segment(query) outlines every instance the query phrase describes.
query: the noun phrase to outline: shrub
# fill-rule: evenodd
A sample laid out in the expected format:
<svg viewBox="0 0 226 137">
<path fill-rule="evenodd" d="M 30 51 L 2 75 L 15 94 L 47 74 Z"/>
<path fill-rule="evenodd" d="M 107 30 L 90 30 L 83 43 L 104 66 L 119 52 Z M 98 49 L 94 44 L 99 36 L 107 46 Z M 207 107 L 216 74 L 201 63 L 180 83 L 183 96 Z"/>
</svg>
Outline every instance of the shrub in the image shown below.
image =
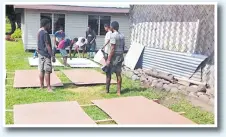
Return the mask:
<svg viewBox="0 0 226 137">
<path fill-rule="evenodd" d="M 15 39 L 16 38 L 21 38 L 22 37 L 22 33 L 20 28 L 19 30 L 18 27 L 13 34 L 10 36 Z"/>
<path fill-rule="evenodd" d="M 10 22 L 7 16 L 6 18 L 6 24 L 10 24 Z"/>
</svg>

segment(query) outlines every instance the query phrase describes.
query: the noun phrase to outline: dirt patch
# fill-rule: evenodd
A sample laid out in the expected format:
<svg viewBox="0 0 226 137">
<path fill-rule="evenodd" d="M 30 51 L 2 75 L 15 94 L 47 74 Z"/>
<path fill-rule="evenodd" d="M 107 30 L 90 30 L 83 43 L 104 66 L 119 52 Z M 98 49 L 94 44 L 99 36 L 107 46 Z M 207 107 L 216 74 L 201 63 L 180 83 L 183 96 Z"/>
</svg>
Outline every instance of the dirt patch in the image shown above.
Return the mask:
<svg viewBox="0 0 226 137">
<path fill-rule="evenodd" d="M 205 111 L 212 113 L 214 113 L 214 107 L 208 104 L 198 100 L 194 98 L 188 97 L 184 95 L 176 94 L 171 94 L 173 95 L 168 95 L 164 97 L 159 100 L 160 104 L 165 105 L 163 106 L 169 107 L 174 104 L 176 104 L 183 100 L 187 100 L 189 102 L 194 106 L 199 108 Z"/>
<path fill-rule="evenodd" d="M 186 97 L 186 98 L 190 103 L 196 107 L 199 107 L 201 109 L 209 112 L 214 113 L 214 106 L 210 105 L 199 100 L 195 98 L 191 97 Z"/>
<path fill-rule="evenodd" d="M 171 94 L 173 95 L 168 95 L 164 97 L 159 100 L 160 104 L 161 104 L 167 107 L 170 107 L 171 105 L 179 103 L 182 99 L 183 98 L 182 95 L 181 95 Z"/>
</svg>

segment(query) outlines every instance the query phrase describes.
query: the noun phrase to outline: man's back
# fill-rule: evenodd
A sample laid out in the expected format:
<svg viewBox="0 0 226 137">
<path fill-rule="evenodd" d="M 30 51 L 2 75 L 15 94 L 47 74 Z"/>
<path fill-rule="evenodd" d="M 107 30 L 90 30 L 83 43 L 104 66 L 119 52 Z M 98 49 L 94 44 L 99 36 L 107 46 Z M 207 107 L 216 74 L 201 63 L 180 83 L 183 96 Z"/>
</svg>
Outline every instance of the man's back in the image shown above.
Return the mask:
<svg viewBox="0 0 226 137">
<path fill-rule="evenodd" d="M 47 31 L 43 30 L 42 30 L 38 32 L 38 46 L 39 54 L 43 56 L 48 57 L 50 56 L 46 47 L 46 43 L 48 43 L 51 47 L 51 42 L 50 37 Z"/>
<path fill-rule="evenodd" d="M 62 31 L 58 31 L 55 33 L 55 37 L 56 37 L 58 42 L 62 40 L 65 36 L 65 33 Z"/>
<path fill-rule="evenodd" d="M 115 53 L 119 53 L 123 54 L 124 51 L 125 41 L 124 35 L 119 32 L 116 32 L 116 31 L 112 33 L 111 36 L 111 42 L 113 40 L 116 46 L 115 49 Z"/>
</svg>

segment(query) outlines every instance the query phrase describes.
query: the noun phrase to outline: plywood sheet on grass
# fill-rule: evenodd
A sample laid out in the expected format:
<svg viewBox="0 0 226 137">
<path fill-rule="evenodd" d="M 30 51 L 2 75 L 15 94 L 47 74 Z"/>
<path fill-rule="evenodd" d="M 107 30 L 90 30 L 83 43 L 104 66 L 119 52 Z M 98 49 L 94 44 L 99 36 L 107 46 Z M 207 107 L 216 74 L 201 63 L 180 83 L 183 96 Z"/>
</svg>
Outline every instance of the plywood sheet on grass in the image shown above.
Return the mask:
<svg viewBox="0 0 226 137">
<path fill-rule="evenodd" d="M 91 101 L 108 114 L 116 123 L 121 124 L 195 124 L 195 123 L 173 111 L 153 101 L 141 96 L 138 96 L 134 97 L 125 97 L 110 99 L 97 100 Z"/>
<path fill-rule="evenodd" d="M 76 68 L 90 68 L 101 67 L 99 65 L 92 61 L 88 59 L 84 58 L 71 58 L 73 59 L 68 58 L 67 61 L 67 63 L 71 66 L 69 67 Z"/>
<path fill-rule="evenodd" d="M 39 60 L 40 59 L 36 58 L 34 59 L 33 57 L 29 57 L 28 59 L 29 63 L 30 66 L 34 67 L 38 66 Z M 62 63 L 60 63 L 58 59 L 55 60 L 57 61 L 51 64 L 54 66 L 61 66 L 59 67 L 64 66 Z"/>
<path fill-rule="evenodd" d="M 15 73 L 14 79 L 14 83 L 13 87 L 16 88 L 23 88 L 36 87 L 40 87 L 39 74 L 40 74 L 39 70 L 16 70 Z M 62 86 L 63 86 L 63 85 L 61 81 L 57 76 L 54 71 L 51 75 L 51 86 L 55 87 Z M 46 83 L 44 83 L 45 84 L 46 86 Z M 43 81 L 45 82 L 45 80 Z"/>
<path fill-rule="evenodd" d="M 133 43 L 130 47 L 128 53 L 126 54 L 124 62 L 125 66 L 129 67 L 130 69 L 134 70 L 138 61 L 140 57 L 142 52 L 143 52 L 144 46 L 138 43 Z"/>
<path fill-rule="evenodd" d="M 95 124 L 95 123 L 83 110 L 76 101 L 73 101 L 69 102 L 47 102 L 30 104 L 18 105 L 14 105 L 14 124 Z"/>
<path fill-rule="evenodd" d="M 106 82 L 106 76 L 103 74 L 95 70 L 89 69 L 75 69 L 73 70 L 63 70 L 63 73 L 76 85 L 90 85 L 105 84 Z M 112 79 L 111 83 L 116 83 L 116 81 Z"/>
</svg>

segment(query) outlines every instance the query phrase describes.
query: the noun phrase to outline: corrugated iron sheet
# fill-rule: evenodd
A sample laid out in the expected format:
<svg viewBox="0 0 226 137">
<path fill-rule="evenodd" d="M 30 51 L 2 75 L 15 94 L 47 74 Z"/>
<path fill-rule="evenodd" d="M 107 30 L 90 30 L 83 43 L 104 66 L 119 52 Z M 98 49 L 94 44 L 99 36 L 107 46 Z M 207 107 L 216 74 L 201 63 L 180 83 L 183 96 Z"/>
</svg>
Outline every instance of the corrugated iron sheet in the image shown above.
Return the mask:
<svg viewBox="0 0 226 137">
<path fill-rule="evenodd" d="M 164 72 L 169 73 L 177 77 L 183 78 L 187 78 L 188 79 L 191 75 L 192 77 L 191 80 L 200 81 L 201 83 L 202 79 L 202 74 L 201 70 L 199 70 L 192 76 L 192 75 L 200 64 L 208 57 L 206 56 L 194 54 L 191 54 L 176 52 L 165 50 L 157 49 L 153 48 L 145 47 L 142 57 L 142 68 L 149 69 L 151 68 L 160 71 Z"/>
</svg>

